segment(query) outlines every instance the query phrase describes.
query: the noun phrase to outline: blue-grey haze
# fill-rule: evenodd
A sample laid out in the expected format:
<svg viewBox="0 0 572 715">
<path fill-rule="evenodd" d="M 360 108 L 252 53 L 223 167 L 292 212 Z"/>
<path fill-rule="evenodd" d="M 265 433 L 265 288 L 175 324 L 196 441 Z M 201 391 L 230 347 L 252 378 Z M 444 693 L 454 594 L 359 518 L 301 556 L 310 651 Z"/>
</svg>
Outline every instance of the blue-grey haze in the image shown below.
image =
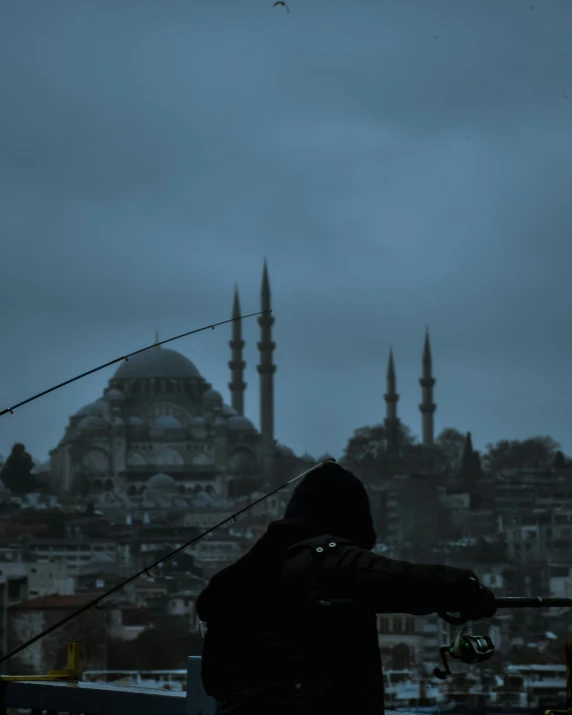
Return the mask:
<svg viewBox="0 0 572 715">
<path fill-rule="evenodd" d="M 496 439 L 550 434 L 572 452 L 570 398 L 572 263 L 572 2 L 562 1 L 484 0 L 290 0 L 290 13 L 266 0 L 5 0 L 0 6 L 0 294 L 2 336 L 0 408 L 89 368 L 153 341 L 156 327 L 164 337 L 230 316 L 234 282 L 238 282 L 244 312 L 258 310 L 263 256 L 268 257 L 276 322 L 276 430 L 278 439 L 299 451 L 339 455 L 353 428 L 383 419 L 386 360 L 390 343 L 395 351 L 401 417 L 419 434 L 420 365 L 424 325 L 430 325 L 436 379 L 436 430 L 449 425 L 472 431 L 476 448 Z M 106 370 L 1 418 L 0 453 L 22 440 L 39 459 L 60 439 L 69 414 L 99 396 L 113 370 Z M 173 346 L 192 359 L 214 386 L 228 396 L 229 328 L 190 337 Z M 246 413 L 258 422 L 257 322 L 245 324 L 247 378 Z"/>
</svg>

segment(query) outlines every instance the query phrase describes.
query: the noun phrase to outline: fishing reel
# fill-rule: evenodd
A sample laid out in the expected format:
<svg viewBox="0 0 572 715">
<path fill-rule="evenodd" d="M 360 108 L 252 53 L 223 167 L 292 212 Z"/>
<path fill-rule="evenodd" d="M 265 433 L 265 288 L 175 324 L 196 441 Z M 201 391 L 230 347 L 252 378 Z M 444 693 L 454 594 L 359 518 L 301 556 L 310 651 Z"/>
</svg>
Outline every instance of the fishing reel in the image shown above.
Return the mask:
<svg viewBox="0 0 572 715">
<path fill-rule="evenodd" d="M 448 675 L 452 675 L 447 658 L 448 656 L 468 665 L 484 662 L 491 659 L 495 652 L 495 640 L 493 636 L 494 628 L 486 623 L 465 625 L 459 629 L 452 643 L 448 645 L 440 646 L 439 652 L 445 669 L 434 668 L 434 675 L 438 678 L 444 680 Z"/>
</svg>

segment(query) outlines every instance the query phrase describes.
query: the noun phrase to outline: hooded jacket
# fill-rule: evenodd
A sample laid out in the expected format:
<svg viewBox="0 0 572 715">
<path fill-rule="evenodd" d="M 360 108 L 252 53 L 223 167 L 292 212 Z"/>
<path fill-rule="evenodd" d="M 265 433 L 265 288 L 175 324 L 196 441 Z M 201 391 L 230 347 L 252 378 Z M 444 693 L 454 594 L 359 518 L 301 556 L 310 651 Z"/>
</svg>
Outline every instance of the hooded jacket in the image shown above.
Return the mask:
<svg viewBox="0 0 572 715">
<path fill-rule="evenodd" d="M 461 611 L 474 597 L 478 582 L 472 572 L 441 566 L 414 565 L 370 553 L 376 541 L 369 499 L 364 485 L 355 475 L 330 461 L 309 472 L 296 486 L 282 520 L 271 523 L 263 536 L 245 556 L 213 577 L 196 602 L 198 617 L 207 624 L 203 656 L 203 681 L 206 691 L 224 704 L 221 712 L 236 715 L 271 713 L 279 715 L 352 711 L 365 715 L 383 714 L 383 679 L 376 624 L 376 613 L 403 613 L 424 615 L 439 611 Z"/>
</svg>

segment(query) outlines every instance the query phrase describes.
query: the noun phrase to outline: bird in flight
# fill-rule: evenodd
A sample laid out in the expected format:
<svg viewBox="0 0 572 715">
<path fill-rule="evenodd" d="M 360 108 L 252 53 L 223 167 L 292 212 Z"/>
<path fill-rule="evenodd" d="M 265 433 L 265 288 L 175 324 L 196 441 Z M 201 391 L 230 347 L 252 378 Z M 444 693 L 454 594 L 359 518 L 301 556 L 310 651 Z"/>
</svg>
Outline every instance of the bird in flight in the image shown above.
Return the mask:
<svg viewBox="0 0 572 715">
<path fill-rule="evenodd" d="M 279 0 L 273 4 L 273 7 L 279 6 L 283 6 L 287 11 L 289 14 L 290 10 L 287 4 L 287 3 L 281 0 Z"/>
</svg>

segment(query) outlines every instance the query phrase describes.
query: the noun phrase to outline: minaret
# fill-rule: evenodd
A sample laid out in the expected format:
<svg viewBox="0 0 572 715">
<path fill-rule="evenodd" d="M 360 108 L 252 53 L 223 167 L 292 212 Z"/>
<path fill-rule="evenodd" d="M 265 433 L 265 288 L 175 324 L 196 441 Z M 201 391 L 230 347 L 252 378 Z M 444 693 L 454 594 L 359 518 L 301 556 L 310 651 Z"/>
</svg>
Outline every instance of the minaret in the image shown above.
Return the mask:
<svg viewBox="0 0 572 715">
<path fill-rule="evenodd" d="M 396 451 L 398 447 L 397 441 L 398 431 L 397 403 L 399 399 L 399 395 L 396 391 L 396 378 L 393 354 L 391 347 L 390 349 L 389 358 L 386 381 L 386 387 L 387 391 L 384 397 L 386 404 L 386 414 L 385 425 L 387 433 L 388 451 Z"/>
<path fill-rule="evenodd" d="M 422 364 L 422 377 L 419 382 L 422 388 L 422 401 L 419 406 L 422 416 L 422 436 L 423 446 L 430 447 L 434 445 L 434 413 L 437 405 L 433 403 L 433 388 L 436 382 L 432 375 L 432 362 L 430 342 L 428 328 L 426 331 Z"/>
<path fill-rule="evenodd" d="M 260 353 L 260 363 L 257 367 L 260 377 L 260 428 L 262 443 L 264 466 L 267 473 L 271 470 L 274 453 L 274 403 L 273 376 L 277 368 L 272 362 L 272 358 L 275 344 L 272 340 L 271 330 L 274 323 L 274 317 L 268 312 L 258 317 L 258 322 L 261 328 L 261 339 L 257 346 Z M 261 293 L 261 311 L 271 311 L 271 303 L 270 286 L 266 258 L 264 263 Z"/>
<path fill-rule="evenodd" d="M 399 399 L 399 396 L 396 391 L 396 377 L 392 349 L 390 348 L 386 382 L 387 392 L 384 396 L 387 405 L 386 410 L 386 421 L 392 421 L 397 420 L 397 403 Z"/>
<path fill-rule="evenodd" d="M 235 286 L 233 307 L 232 314 L 233 321 L 232 326 L 232 339 L 228 342 L 231 349 L 231 359 L 228 364 L 231 371 L 231 381 L 228 386 L 231 392 L 231 405 L 240 415 L 244 415 L 244 393 L 246 385 L 243 379 L 243 372 L 246 364 L 243 358 L 243 349 L 245 344 L 242 338 L 242 327 L 240 317 L 241 313 L 237 286 Z"/>
<path fill-rule="evenodd" d="M 160 347 L 159 342 L 160 342 L 159 335 L 159 331 L 157 328 L 155 336 L 155 347 Z"/>
</svg>

